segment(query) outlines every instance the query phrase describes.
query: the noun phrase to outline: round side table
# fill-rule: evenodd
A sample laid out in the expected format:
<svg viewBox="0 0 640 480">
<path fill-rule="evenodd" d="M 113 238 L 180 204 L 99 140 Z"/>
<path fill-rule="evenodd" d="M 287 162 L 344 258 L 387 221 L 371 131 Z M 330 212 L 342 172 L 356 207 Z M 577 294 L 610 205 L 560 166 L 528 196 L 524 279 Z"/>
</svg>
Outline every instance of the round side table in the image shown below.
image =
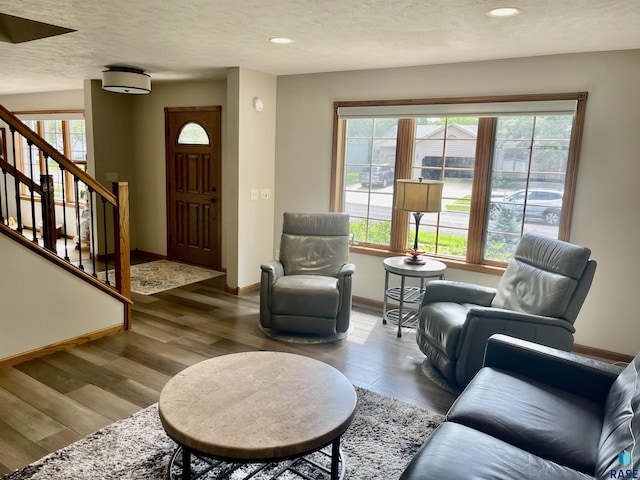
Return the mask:
<svg viewBox="0 0 640 480">
<path fill-rule="evenodd" d="M 447 268 L 445 264 L 439 261 L 427 259 L 424 265 L 414 265 L 405 263 L 406 256 L 384 258 L 383 263 L 385 271 L 385 283 L 383 313 L 383 324 L 390 322 L 398 325 L 397 337 L 402 337 L 402 327 L 413 327 L 417 324 L 420 304 L 424 295 L 425 285 L 425 279 L 430 278 L 444 279 L 444 274 Z M 389 288 L 389 273 L 400 276 L 401 283 L 400 287 Z M 406 277 L 420 278 L 420 286 L 405 286 Z M 399 308 L 388 310 L 388 299 L 396 300 L 399 304 Z"/>
</svg>

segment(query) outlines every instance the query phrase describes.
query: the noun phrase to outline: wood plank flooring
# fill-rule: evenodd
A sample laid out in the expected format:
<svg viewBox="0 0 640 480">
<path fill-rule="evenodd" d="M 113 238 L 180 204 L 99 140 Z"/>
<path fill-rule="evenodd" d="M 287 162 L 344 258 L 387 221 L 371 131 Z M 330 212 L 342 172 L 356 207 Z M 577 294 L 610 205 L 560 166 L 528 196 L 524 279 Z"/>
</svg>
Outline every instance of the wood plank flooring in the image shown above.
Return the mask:
<svg viewBox="0 0 640 480">
<path fill-rule="evenodd" d="M 266 338 L 259 329 L 259 295 L 257 291 L 239 297 L 224 293 L 224 276 L 149 296 L 134 295 L 132 331 L 115 333 L 96 341 L 0 370 L 0 475 L 4 475 L 117 420 L 125 417 L 157 401 L 162 388 L 171 377 L 186 367 L 215 356 L 244 351 L 265 350 L 285 351 L 310 356 L 334 366 L 341 371 L 356 385 L 444 414 L 454 400 L 454 396 L 429 381 L 420 370 L 423 356 L 416 345 L 413 331 L 406 331 L 401 339 L 396 338 L 394 326 L 381 324 L 381 311 L 355 306 L 351 322 L 355 329 L 347 339 L 336 343 L 315 345 L 285 343 Z"/>
</svg>

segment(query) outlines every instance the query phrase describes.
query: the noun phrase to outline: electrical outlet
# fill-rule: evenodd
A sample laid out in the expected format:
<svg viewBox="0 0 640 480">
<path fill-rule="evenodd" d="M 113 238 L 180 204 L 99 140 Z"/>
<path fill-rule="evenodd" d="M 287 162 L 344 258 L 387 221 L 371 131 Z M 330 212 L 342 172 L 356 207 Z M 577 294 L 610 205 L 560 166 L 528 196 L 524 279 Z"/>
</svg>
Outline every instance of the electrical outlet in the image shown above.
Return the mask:
<svg viewBox="0 0 640 480">
<path fill-rule="evenodd" d="M 271 190 L 269 189 L 262 189 L 261 193 L 261 197 L 263 200 L 270 199 L 271 197 Z"/>
<path fill-rule="evenodd" d="M 251 197 L 250 197 L 252 201 L 254 200 L 258 200 L 259 196 L 259 192 L 258 189 L 251 189 Z"/>
</svg>

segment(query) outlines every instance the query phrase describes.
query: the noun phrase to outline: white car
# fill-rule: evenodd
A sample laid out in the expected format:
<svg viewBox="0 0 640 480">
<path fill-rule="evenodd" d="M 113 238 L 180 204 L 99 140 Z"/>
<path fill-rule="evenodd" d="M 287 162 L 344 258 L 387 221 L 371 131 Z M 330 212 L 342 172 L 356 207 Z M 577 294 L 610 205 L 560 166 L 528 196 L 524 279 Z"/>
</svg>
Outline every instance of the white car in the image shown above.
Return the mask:
<svg viewBox="0 0 640 480">
<path fill-rule="evenodd" d="M 494 218 L 499 209 L 507 205 L 514 207 L 520 219 L 522 216 L 526 197 L 526 219 L 539 219 L 551 225 L 556 225 L 560 222 L 563 199 L 563 191 L 532 189 L 530 190 L 521 190 L 505 196 L 501 199 L 492 201 L 490 207 L 490 217 Z"/>
</svg>

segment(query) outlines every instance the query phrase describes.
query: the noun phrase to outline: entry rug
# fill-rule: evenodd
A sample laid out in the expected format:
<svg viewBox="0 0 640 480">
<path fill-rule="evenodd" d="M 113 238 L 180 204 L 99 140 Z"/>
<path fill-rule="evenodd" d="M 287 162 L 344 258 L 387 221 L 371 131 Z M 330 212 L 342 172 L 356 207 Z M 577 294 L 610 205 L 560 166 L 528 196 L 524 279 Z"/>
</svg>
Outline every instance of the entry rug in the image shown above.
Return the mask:
<svg viewBox="0 0 640 480">
<path fill-rule="evenodd" d="M 104 428 L 13 473 L 6 476 L 2 480 L 87 480 L 103 479 L 160 480 L 166 478 L 168 465 L 176 447 L 175 443 L 167 437 L 161 425 L 157 411 L 157 403 L 137 413 Z M 346 460 L 346 478 L 350 480 L 397 479 L 416 452 L 443 419 L 442 415 L 357 387 L 358 407 L 352 424 L 342 437 L 342 447 Z M 242 470 L 236 470 L 228 479 L 236 480 L 242 477 Z M 285 480 L 296 478 L 289 471 L 277 478 Z M 216 477 L 208 475 L 202 479 L 210 480 Z M 263 480 L 257 475 L 254 480 Z"/>
<path fill-rule="evenodd" d="M 131 282 L 131 291 L 143 295 L 151 295 L 163 291 L 223 275 L 224 273 L 206 268 L 165 260 L 151 262 L 133 265 L 130 268 Z M 109 270 L 109 278 L 112 283 L 114 280 L 114 270 Z M 105 272 L 100 272 L 97 277 L 103 281 L 105 278 Z"/>
</svg>

